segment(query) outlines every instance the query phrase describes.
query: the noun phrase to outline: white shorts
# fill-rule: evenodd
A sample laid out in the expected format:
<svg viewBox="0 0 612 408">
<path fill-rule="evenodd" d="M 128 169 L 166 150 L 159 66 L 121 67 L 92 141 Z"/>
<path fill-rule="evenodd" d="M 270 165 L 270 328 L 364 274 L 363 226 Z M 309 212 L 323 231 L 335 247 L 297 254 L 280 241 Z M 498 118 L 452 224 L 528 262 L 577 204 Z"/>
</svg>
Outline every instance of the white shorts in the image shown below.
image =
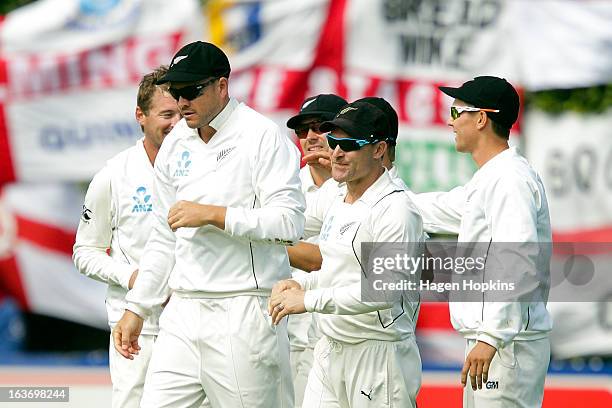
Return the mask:
<svg viewBox="0 0 612 408">
<path fill-rule="evenodd" d="M 289 346 L 285 321 L 274 327 L 267 311 L 267 298 L 256 296 L 240 296 L 216 299 L 193 299 L 179 297 L 175 292 L 160 319 L 160 331 L 153 351 L 141 406 L 145 408 L 152 407 L 199 407 L 206 395 L 212 408 L 239 407 L 276 407 L 281 408 L 292 407 L 294 398 L 289 360 Z"/>
<path fill-rule="evenodd" d="M 139 408 L 144 386 L 148 366 L 156 336 L 154 335 L 141 335 L 137 341 L 141 348 L 138 355 L 132 361 L 125 358 L 116 351 L 113 342 L 112 334 L 111 333 L 109 351 L 109 365 L 112 384 L 113 388 L 112 393 L 112 408 Z"/>
<path fill-rule="evenodd" d="M 490 365 L 487 382 L 482 389 L 473 391 L 468 376 L 468 385 L 464 388 L 463 401 L 464 408 L 538 408 L 542 406 L 545 379 L 550 359 L 550 343 L 548 337 L 539 340 L 527 341 L 514 341 L 497 351 Z M 466 355 L 475 345 L 477 340 L 467 340 Z"/>
<path fill-rule="evenodd" d="M 315 346 L 313 368 L 309 376 L 302 408 L 324 408 L 399 407 L 412 408 L 416 407 L 416 396 L 421 384 L 421 360 L 415 340 L 411 338 L 401 341 L 391 342 L 368 340 L 355 345 L 341 344 L 325 336 Z"/>
</svg>

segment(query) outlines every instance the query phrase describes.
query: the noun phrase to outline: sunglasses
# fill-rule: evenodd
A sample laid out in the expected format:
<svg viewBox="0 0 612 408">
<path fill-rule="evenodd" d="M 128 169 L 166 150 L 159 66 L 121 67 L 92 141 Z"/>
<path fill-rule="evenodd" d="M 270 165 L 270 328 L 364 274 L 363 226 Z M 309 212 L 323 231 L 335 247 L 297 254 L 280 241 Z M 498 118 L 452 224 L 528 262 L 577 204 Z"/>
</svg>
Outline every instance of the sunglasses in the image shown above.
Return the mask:
<svg viewBox="0 0 612 408">
<path fill-rule="evenodd" d="M 459 117 L 461 113 L 466 112 L 476 112 L 481 111 L 494 113 L 498 113 L 499 111 L 498 109 L 480 108 L 464 106 L 451 106 L 450 110 L 451 116 L 452 119 L 455 120 Z"/>
<path fill-rule="evenodd" d="M 178 101 L 180 97 L 190 101 L 202 95 L 206 87 L 211 84 L 219 78 L 213 78 L 203 83 L 192 85 L 180 88 L 168 88 L 168 91 L 173 98 Z"/>
<path fill-rule="evenodd" d="M 318 134 L 322 133 L 320 130 L 320 125 L 323 123 L 319 121 L 316 121 L 304 124 L 303 124 L 297 127 L 296 126 L 295 132 L 297 136 L 299 139 L 303 139 L 307 137 L 308 133 L 309 129 L 310 130 Z"/>
<path fill-rule="evenodd" d="M 380 141 L 378 140 L 368 140 L 349 138 L 340 138 L 334 137 L 330 132 L 326 136 L 330 148 L 333 150 L 338 146 L 340 146 L 340 149 L 345 152 L 355 151 L 360 149 L 364 146 L 370 144 L 374 144 Z"/>
</svg>

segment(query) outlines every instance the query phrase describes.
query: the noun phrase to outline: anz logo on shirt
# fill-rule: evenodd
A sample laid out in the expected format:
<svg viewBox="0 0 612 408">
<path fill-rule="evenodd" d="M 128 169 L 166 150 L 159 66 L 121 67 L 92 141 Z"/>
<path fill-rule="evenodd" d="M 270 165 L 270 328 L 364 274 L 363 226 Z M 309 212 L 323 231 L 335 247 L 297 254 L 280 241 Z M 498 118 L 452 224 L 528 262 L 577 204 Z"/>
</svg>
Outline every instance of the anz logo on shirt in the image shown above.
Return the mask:
<svg viewBox="0 0 612 408">
<path fill-rule="evenodd" d="M 135 203 L 132 209 L 132 213 L 146 213 L 152 211 L 152 203 L 150 203 L 151 195 L 146 193 L 148 192 L 144 186 L 141 186 L 136 189 L 136 194 L 132 197 Z"/>
<path fill-rule="evenodd" d="M 191 168 L 191 164 L 190 153 L 187 149 L 178 156 L 177 167 L 174 173 L 174 177 L 184 177 L 189 175 Z"/>
<path fill-rule="evenodd" d="M 333 223 L 334 218 L 333 214 L 332 216 L 325 220 L 325 223 L 322 227 L 320 235 L 320 241 L 324 241 L 328 240 L 331 228 Z"/>
</svg>

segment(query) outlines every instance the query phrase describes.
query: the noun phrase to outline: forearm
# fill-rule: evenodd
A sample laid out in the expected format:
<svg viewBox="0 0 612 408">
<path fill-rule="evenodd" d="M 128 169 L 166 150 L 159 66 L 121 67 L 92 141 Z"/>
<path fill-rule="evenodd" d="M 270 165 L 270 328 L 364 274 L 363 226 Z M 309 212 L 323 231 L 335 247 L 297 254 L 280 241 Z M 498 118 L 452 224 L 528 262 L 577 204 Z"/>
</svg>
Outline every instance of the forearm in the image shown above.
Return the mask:
<svg viewBox="0 0 612 408">
<path fill-rule="evenodd" d="M 485 302 L 483 306 L 483 321 L 477 331 L 477 340 L 485 342 L 498 349 L 513 340 L 516 335 L 520 332 L 523 325 L 523 313 L 529 305 L 519 302 Z"/>
<path fill-rule="evenodd" d="M 263 241 L 275 244 L 291 244 L 298 241 L 303 232 L 304 226 L 304 216 L 301 211 L 283 207 L 269 207 L 253 209 L 229 207 L 226 209 L 224 230 L 231 235 L 257 241 Z"/>
<path fill-rule="evenodd" d="M 307 290 L 305 295 L 304 302 L 307 311 L 328 314 L 352 315 L 368 313 L 373 311 L 389 309 L 393 307 L 394 303 L 401 300 L 398 295 L 381 293 L 381 301 L 371 302 L 362 301 L 361 296 L 361 283 L 352 284 L 352 285 L 334 288 L 323 288 Z"/>
<path fill-rule="evenodd" d="M 465 193 L 463 187 L 458 187 L 448 192 L 433 192 L 416 194 L 412 192 L 408 192 L 411 199 L 417 207 L 422 217 L 424 230 L 429 233 L 446 234 L 458 234 L 462 216 L 464 209 Z"/>
<path fill-rule="evenodd" d="M 313 244 L 301 241 L 296 244 L 296 245 L 287 247 L 287 249 L 290 265 L 295 268 L 308 272 L 316 271 L 320 270 L 322 262 L 322 257 L 318 245 Z"/>
<path fill-rule="evenodd" d="M 107 254 L 105 249 L 101 248 L 89 247 L 75 244 L 73 255 L 73 260 L 76 267 L 79 272 L 88 277 L 105 283 L 119 285 L 125 289 L 129 289 L 128 285 L 131 276 L 134 271 L 138 269 L 138 265 L 132 265 L 122 262 L 116 261 Z"/>
</svg>

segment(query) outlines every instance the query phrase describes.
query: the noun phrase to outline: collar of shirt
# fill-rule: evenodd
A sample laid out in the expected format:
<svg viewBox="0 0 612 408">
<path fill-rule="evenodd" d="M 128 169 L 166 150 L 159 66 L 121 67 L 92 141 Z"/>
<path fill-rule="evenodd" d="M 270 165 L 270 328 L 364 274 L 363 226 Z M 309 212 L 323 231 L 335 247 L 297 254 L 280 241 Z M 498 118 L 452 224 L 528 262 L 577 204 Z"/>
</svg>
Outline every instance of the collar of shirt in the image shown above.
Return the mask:
<svg viewBox="0 0 612 408">
<path fill-rule="evenodd" d="M 310 167 L 306 164 L 300 171 L 299 175 L 301 180 L 302 188 L 303 193 L 310 192 L 314 192 L 320 188 L 315 184 L 310 171 Z"/>
<path fill-rule="evenodd" d="M 392 180 L 387 169 L 385 169 L 383 174 L 367 189 L 357 201 L 362 201 L 368 205 L 372 206 L 378 202 L 382 196 L 387 193 L 399 189 L 394 187 Z"/>
<path fill-rule="evenodd" d="M 399 177 L 398 172 L 398 171 L 397 167 L 392 164 L 392 167 L 389 169 L 388 170 L 389 174 L 392 179 L 397 178 Z"/>
<path fill-rule="evenodd" d="M 154 169 L 154 165 L 151 165 L 149 158 L 144 145 L 144 137 L 141 137 L 143 138 L 137 140 L 136 145 L 140 153 L 140 155 L 143 160 L 149 166 L 146 166 L 152 173 Z"/>
<path fill-rule="evenodd" d="M 496 171 L 502 166 L 505 161 L 514 157 L 519 156 L 517 149 L 517 147 L 513 146 L 501 152 L 492 158 L 484 164 L 481 168 L 477 170 L 472 179 L 473 182 L 476 182 L 491 172 Z"/>
<path fill-rule="evenodd" d="M 239 105 L 238 101 L 234 98 L 230 98 L 229 102 L 227 104 L 224 108 L 209 124 L 215 131 L 219 131 L 222 127 L 228 120 L 231 115 L 237 107 Z"/>
</svg>

